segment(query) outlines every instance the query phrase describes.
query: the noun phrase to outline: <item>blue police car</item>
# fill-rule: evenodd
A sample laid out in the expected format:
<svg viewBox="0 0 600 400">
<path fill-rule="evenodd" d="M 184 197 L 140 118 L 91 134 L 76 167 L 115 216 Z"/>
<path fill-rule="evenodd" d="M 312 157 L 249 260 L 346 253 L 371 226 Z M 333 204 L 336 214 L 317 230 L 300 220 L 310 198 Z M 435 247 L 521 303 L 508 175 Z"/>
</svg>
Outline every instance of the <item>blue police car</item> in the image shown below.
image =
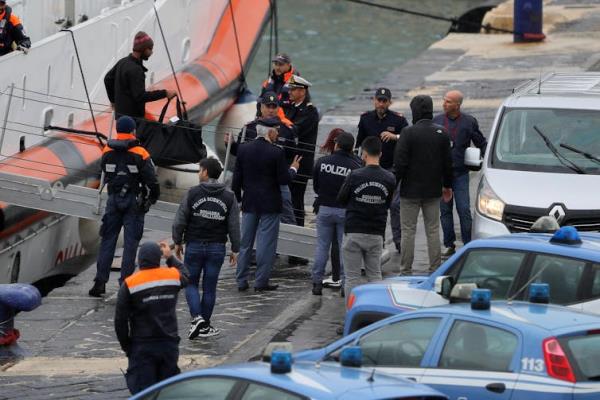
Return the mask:
<svg viewBox="0 0 600 400">
<path fill-rule="evenodd" d="M 472 292 L 475 299 L 472 304 L 460 304 L 427 308 L 390 317 L 372 324 L 321 349 L 305 351 L 295 355 L 295 359 L 335 361 L 346 346 L 359 346 L 362 352 L 362 365 L 375 368 L 379 371 L 409 378 L 437 389 L 455 400 L 475 399 L 480 400 L 528 400 L 532 399 L 557 400 L 583 400 L 600 399 L 600 317 L 556 305 L 500 301 L 490 304 L 491 292 L 486 289 L 476 289 Z M 531 291 L 542 301 L 547 300 L 547 285 L 541 284 L 543 290 Z"/>
<path fill-rule="evenodd" d="M 368 400 L 383 399 L 448 400 L 446 396 L 424 385 L 415 383 L 404 378 L 391 376 L 372 369 L 367 370 L 359 368 L 342 366 L 338 363 L 292 362 L 291 353 L 278 351 L 272 354 L 271 363 L 258 362 L 212 368 L 183 373 L 154 385 L 131 398 L 137 400 L 182 400 L 191 399 L 214 400 L 264 400 L 357 399 Z M 348 352 L 350 362 L 356 356 Z M 343 353 L 341 362 L 345 364 Z"/>
<path fill-rule="evenodd" d="M 572 227 L 563 227 L 554 234 L 516 234 L 472 241 L 439 267 L 431 276 L 418 276 L 396 277 L 375 283 L 358 286 L 348 295 L 344 333 L 347 334 L 388 316 L 424 307 L 443 305 L 454 302 L 468 301 L 471 288 L 486 288 L 491 290 L 493 299 L 527 299 L 529 283 L 549 283 L 551 303 L 569 306 L 579 310 L 600 313 L 600 233 L 579 233 Z"/>
</svg>

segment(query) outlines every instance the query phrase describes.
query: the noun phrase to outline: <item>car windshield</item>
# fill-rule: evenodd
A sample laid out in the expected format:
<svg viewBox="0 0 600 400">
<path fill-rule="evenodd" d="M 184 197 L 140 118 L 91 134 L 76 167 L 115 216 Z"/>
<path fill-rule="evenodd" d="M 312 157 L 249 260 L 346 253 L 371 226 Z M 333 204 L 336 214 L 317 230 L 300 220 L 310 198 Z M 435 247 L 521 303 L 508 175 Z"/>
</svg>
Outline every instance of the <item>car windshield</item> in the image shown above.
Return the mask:
<svg viewBox="0 0 600 400">
<path fill-rule="evenodd" d="M 566 343 L 566 350 L 569 354 L 571 363 L 575 364 L 583 377 L 586 380 L 600 381 L 600 357 L 600 331 L 592 331 L 590 334 L 565 338 L 561 340 L 563 347 Z"/>
<path fill-rule="evenodd" d="M 590 110 L 546 109 L 514 109 L 505 110 L 495 139 L 492 160 L 493 168 L 542 172 L 577 173 L 578 168 L 582 173 L 591 174 L 600 174 L 600 163 L 593 160 L 573 150 L 580 150 L 596 157 L 600 157 L 600 111 Z M 569 149 L 560 145 L 567 145 Z"/>
</svg>

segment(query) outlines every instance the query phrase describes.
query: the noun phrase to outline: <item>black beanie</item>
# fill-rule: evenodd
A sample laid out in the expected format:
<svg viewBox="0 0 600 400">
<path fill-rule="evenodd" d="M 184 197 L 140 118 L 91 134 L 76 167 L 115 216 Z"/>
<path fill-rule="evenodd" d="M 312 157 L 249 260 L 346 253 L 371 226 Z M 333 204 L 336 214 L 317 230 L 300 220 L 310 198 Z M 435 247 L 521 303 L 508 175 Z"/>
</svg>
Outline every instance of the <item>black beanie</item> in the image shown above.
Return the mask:
<svg viewBox="0 0 600 400">
<path fill-rule="evenodd" d="M 139 268 L 157 267 L 160 266 L 161 256 L 162 258 L 162 252 L 159 245 L 154 242 L 146 242 L 140 246 L 138 253 L 138 260 Z"/>
</svg>

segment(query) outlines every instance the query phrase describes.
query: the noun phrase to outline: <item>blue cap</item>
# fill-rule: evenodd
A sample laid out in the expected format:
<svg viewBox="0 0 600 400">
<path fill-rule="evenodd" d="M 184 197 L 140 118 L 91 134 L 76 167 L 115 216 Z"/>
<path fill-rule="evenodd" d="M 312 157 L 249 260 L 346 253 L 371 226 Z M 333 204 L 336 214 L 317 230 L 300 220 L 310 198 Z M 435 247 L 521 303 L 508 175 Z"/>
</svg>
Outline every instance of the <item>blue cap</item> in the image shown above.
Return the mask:
<svg viewBox="0 0 600 400">
<path fill-rule="evenodd" d="M 128 116 L 122 116 L 117 120 L 116 124 L 116 128 L 118 133 L 133 133 L 136 128 L 136 123 L 134 119 Z"/>
<path fill-rule="evenodd" d="M 529 301 L 533 303 L 537 303 L 548 304 L 550 299 L 550 286 L 546 283 L 534 283 L 530 285 L 529 292 Z"/>
<path fill-rule="evenodd" d="M 582 242 L 578 232 L 575 227 L 569 226 L 565 226 L 557 230 L 554 234 L 550 240 L 551 243 L 565 244 L 572 245 L 577 244 L 581 244 Z"/>
<path fill-rule="evenodd" d="M 138 253 L 138 263 L 140 268 L 151 267 L 156 267 L 160 266 L 161 256 L 162 258 L 162 252 L 159 245 L 154 242 L 146 242 L 140 246 Z"/>
<path fill-rule="evenodd" d="M 360 346 L 348 346 L 343 348 L 340 354 L 340 363 L 342 366 L 353 367 L 361 367 L 362 363 L 362 350 Z"/>
<path fill-rule="evenodd" d="M 471 308 L 477 310 L 486 310 L 490 308 L 491 302 L 491 289 L 473 289 L 471 295 Z"/>
<path fill-rule="evenodd" d="M 287 373 L 291 371 L 292 363 L 292 357 L 291 353 L 286 351 L 277 350 L 272 352 L 271 357 L 271 372 L 281 374 Z"/>
</svg>

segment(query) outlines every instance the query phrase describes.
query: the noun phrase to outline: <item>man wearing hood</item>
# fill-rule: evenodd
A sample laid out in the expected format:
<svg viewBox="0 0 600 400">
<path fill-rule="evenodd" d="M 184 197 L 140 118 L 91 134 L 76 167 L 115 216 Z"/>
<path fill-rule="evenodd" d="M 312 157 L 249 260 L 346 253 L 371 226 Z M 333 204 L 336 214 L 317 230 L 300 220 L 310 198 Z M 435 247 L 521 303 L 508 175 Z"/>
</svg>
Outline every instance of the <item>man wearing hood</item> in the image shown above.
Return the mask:
<svg viewBox="0 0 600 400">
<path fill-rule="evenodd" d="M 144 228 L 144 217 L 150 205 L 156 202 L 160 194 L 160 187 L 158 183 L 154 166 L 149 154 L 139 143 L 135 136 L 136 123 L 130 116 L 123 116 L 118 119 L 116 124 L 117 132 L 116 140 L 109 140 L 103 151 L 101 162 L 101 168 L 105 175 L 105 180 L 108 190 L 108 198 L 100 230 L 101 242 L 97 260 L 97 271 L 93 286 L 88 293 L 93 297 L 101 297 L 105 292 L 105 285 L 108 280 L 118 237 L 122 227 L 124 227 L 124 246 L 122 258 L 120 284 L 128 276 L 132 274 L 135 268 L 135 256 Z M 148 198 L 142 195 L 149 191 Z"/>
<path fill-rule="evenodd" d="M 430 96 L 418 95 L 412 99 L 410 105 L 413 117 L 413 125 L 403 129 L 395 149 L 394 160 L 394 169 L 397 179 L 400 183 L 400 215 L 402 236 L 401 241 L 401 270 L 406 273 L 411 271 L 414 258 L 414 253 L 416 226 L 419 213 L 422 208 L 427 241 L 430 266 L 430 270 L 434 270 L 441 264 L 441 247 L 439 235 L 440 211 L 439 204 L 441 196 L 445 202 L 452 198 L 452 162 L 450 140 L 444 128 L 432 122 L 433 114 L 433 102 Z"/>
<path fill-rule="evenodd" d="M 116 335 L 122 349 L 128 357 L 128 367 L 126 375 L 127 385 L 131 393 L 135 394 L 160 381 L 178 374 L 179 340 L 176 310 L 178 293 L 181 287 L 186 285 L 187 278 L 180 272 L 181 264 L 170 252 L 169 246 L 165 243 L 146 242 L 140 246 L 138 254 L 139 271 L 125 279 L 118 292 L 114 323 Z M 160 266 L 161 256 L 165 256 L 167 265 L 174 268 L 165 268 Z"/>
<path fill-rule="evenodd" d="M 213 158 L 200 160 L 199 178 L 200 184 L 190 189 L 183 198 L 176 215 L 172 229 L 173 239 L 177 256 L 181 256 L 184 242 L 186 243 L 184 263 L 189 271 L 189 282 L 185 292 L 192 320 L 188 336 L 190 340 L 200 337 L 216 336 L 220 331 L 213 327 L 210 320 L 216 301 L 216 292 L 219 273 L 225 257 L 227 236 L 231 243 L 230 265 L 236 265 L 240 244 L 239 210 L 234 193 L 226 188 L 224 184 L 217 182 L 223 170 L 219 161 Z M 202 274 L 202 299 L 199 295 L 199 281 Z"/>
</svg>

